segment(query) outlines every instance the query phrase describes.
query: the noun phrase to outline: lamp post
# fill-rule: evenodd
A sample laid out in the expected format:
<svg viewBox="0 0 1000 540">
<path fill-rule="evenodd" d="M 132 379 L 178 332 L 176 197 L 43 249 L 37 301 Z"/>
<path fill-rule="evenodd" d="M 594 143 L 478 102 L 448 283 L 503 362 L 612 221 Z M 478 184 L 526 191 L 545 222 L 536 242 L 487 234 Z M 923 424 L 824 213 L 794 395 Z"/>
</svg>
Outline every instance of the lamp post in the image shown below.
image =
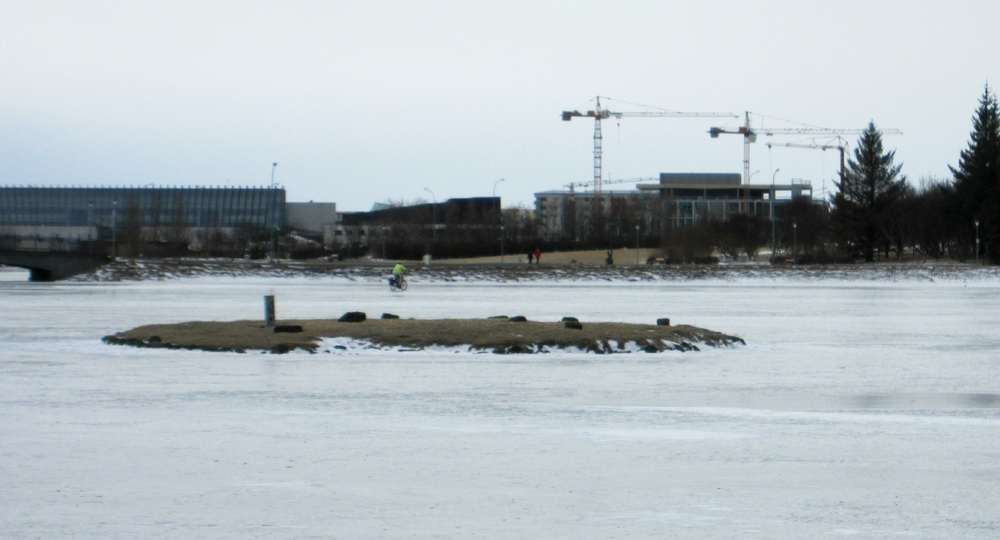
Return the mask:
<svg viewBox="0 0 1000 540">
<path fill-rule="evenodd" d="M 112 210 L 111 214 L 112 228 L 112 259 L 116 259 L 116 215 L 117 199 L 112 199 Z"/>
<path fill-rule="evenodd" d="M 640 227 L 638 224 L 635 226 L 636 236 L 636 264 L 638 267 L 639 263 L 639 233 Z"/>
<path fill-rule="evenodd" d="M 382 228 L 382 254 L 383 260 L 387 260 L 386 251 L 386 234 L 388 227 L 384 226 Z"/>
<path fill-rule="evenodd" d="M 275 210 L 275 203 L 276 197 L 273 191 L 275 187 L 275 170 L 278 163 L 273 161 L 272 165 L 271 178 L 271 186 L 272 191 L 269 211 L 267 220 L 269 224 L 270 240 L 270 255 L 269 257 L 272 262 L 277 260 L 277 223 L 273 223 Z"/>
<path fill-rule="evenodd" d="M 436 197 L 433 191 L 427 188 L 423 188 L 424 191 L 426 191 L 432 195 L 432 221 L 431 225 L 432 229 L 432 237 L 436 242 Z"/>
<path fill-rule="evenodd" d="M 976 234 L 976 250 L 975 261 L 978 266 L 979 259 L 979 248 L 980 247 L 979 230 L 980 221 L 975 219 Z"/>
<path fill-rule="evenodd" d="M 793 266 L 797 264 L 797 256 L 796 258 L 797 250 L 797 222 L 793 222 Z"/>
<path fill-rule="evenodd" d="M 771 264 L 774 264 L 775 259 L 776 241 L 776 234 L 775 223 L 774 208 L 775 190 L 774 190 L 776 174 L 780 171 L 780 168 L 776 169 L 772 175 L 772 180 L 771 189 L 769 194 L 770 210 L 770 219 L 772 227 L 771 255 L 770 260 Z"/>
<path fill-rule="evenodd" d="M 88 212 L 87 216 L 88 224 L 88 241 L 92 240 L 92 230 L 93 226 L 92 223 L 92 217 L 94 205 L 94 201 L 88 201 Z M 88 249 L 89 252 L 89 246 Z"/>
<path fill-rule="evenodd" d="M 501 253 L 501 266 L 504 262 L 503 251 L 503 237 L 504 227 L 502 223 L 503 218 L 502 213 L 502 209 L 498 203 L 498 219 L 501 223 L 500 227 Z M 505 181 L 502 177 L 501 179 L 496 180 L 493 186 L 493 198 L 496 199 L 496 188 L 499 183 Z"/>
<path fill-rule="evenodd" d="M 500 236 L 501 258 L 501 264 L 503 267 L 504 263 L 504 232 L 505 228 L 502 224 L 500 227 Z"/>
</svg>

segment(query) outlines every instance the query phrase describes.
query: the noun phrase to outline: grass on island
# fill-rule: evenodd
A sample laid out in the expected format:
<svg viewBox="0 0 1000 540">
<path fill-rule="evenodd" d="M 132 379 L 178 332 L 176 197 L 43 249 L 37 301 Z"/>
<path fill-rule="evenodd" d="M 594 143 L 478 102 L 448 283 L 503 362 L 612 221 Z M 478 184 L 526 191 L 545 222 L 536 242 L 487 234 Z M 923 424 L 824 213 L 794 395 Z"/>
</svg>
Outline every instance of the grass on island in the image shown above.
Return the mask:
<svg viewBox="0 0 1000 540">
<path fill-rule="evenodd" d="M 596 352 L 614 352 L 630 341 L 650 352 L 669 350 L 697 350 L 698 345 L 727 346 L 743 342 L 740 338 L 690 326 L 663 326 L 607 322 L 599 323 L 582 322 L 582 329 L 567 328 L 564 322 L 510 322 L 507 318 L 494 319 L 448 319 L 426 320 L 400 319 L 371 319 L 358 323 L 339 322 L 335 320 L 293 320 L 279 321 L 282 326 L 301 326 L 299 333 L 277 333 L 259 321 L 199 322 L 143 326 L 103 338 L 106 343 L 138 346 L 245 352 L 254 349 L 281 353 L 296 349 L 315 351 L 321 338 L 345 337 L 369 342 L 379 347 L 401 347 L 418 349 L 430 346 L 468 346 L 473 350 L 487 350 L 499 353 L 535 353 L 543 346 L 551 348 L 575 348 Z"/>
</svg>

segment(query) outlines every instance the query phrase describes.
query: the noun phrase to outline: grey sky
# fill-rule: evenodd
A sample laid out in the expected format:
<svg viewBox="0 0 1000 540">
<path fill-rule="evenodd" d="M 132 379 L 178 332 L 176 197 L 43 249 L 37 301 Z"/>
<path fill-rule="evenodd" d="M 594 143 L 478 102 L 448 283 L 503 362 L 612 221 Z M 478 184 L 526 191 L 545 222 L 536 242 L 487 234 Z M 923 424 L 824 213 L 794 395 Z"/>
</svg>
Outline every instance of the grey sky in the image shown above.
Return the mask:
<svg viewBox="0 0 1000 540">
<path fill-rule="evenodd" d="M 985 82 L 1000 84 L 1000 2 L 495 2 L 3 2 L 0 9 L 0 185 L 265 185 L 277 160 L 277 180 L 288 188 L 290 200 L 336 201 L 343 210 L 368 209 L 375 200 L 427 197 L 426 187 L 439 199 L 491 194 L 495 180 L 505 205 L 532 202 L 532 194 L 592 176 L 592 120 L 560 121 L 561 110 L 583 108 L 595 94 L 680 111 L 753 112 L 824 127 L 861 128 L 873 119 L 879 127 L 903 129 L 904 135 L 885 137 L 911 181 L 930 175 L 945 177 L 968 140 L 972 116 Z M 605 172 L 615 178 L 652 177 L 661 172 L 742 172 L 742 138 L 733 135 L 711 140 L 705 131 L 712 125 L 738 126 L 741 120 L 628 119 L 604 122 Z M 835 152 L 766 148 L 763 138 L 752 149 L 753 182 L 768 182 L 777 167 L 779 182 L 801 177 L 832 189 L 837 160 Z M 780 142 L 811 140 L 783 137 Z"/>
</svg>

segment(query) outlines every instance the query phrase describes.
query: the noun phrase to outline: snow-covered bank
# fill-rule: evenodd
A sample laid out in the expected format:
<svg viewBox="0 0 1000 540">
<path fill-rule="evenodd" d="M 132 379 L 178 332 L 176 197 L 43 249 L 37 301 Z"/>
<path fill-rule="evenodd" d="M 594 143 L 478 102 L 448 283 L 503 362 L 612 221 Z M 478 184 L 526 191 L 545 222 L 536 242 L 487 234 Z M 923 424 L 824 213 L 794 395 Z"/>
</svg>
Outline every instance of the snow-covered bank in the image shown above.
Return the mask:
<svg viewBox="0 0 1000 540">
<path fill-rule="evenodd" d="M 314 352 L 342 356 L 356 356 L 364 354 L 374 354 L 393 355 L 399 353 L 426 353 L 430 359 L 442 354 L 492 354 L 498 351 L 468 346 L 449 346 L 435 345 L 419 347 L 393 346 L 375 344 L 368 340 L 361 340 L 350 338 L 323 338 Z M 605 354 L 627 354 L 671 351 L 681 353 L 693 350 L 698 351 L 697 346 L 687 344 L 687 348 L 671 342 L 662 342 L 663 349 L 651 351 L 648 344 L 641 345 L 635 341 L 621 342 L 612 341 L 607 348 L 600 351 L 594 349 L 569 346 L 564 347 L 541 344 L 530 353 L 542 354 L 563 353 L 575 354 L 599 352 Z"/>
<path fill-rule="evenodd" d="M 672 281 L 745 282 L 756 281 L 812 282 L 821 281 L 910 282 L 1000 282 L 1000 267 L 947 263 L 879 263 L 873 264 L 807 266 L 755 264 L 602 266 L 568 265 L 496 265 L 482 266 L 438 264 L 411 268 L 410 279 L 415 282 L 649 282 Z M 313 261 L 283 261 L 276 263 L 222 259 L 120 259 L 91 273 L 73 277 L 74 281 L 127 281 L 170 280 L 200 277 L 287 278 L 329 279 L 347 281 L 380 281 L 390 273 L 390 264 L 351 265 Z"/>
</svg>

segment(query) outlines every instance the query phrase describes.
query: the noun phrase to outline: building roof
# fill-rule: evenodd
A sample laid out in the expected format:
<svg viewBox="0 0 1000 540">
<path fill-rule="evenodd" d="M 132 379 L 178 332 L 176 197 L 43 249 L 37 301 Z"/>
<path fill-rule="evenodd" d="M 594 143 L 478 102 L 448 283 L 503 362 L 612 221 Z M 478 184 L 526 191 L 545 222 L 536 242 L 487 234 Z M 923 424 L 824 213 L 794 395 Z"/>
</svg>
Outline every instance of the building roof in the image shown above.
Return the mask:
<svg viewBox="0 0 1000 540">
<path fill-rule="evenodd" d="M 725 190 L 742 189 L 749 186 L 750 191 L 757 190 L 769 191 L 773 189 L 776 191 L 785 191 L 792 190 L 811 189 L 811 184 L 752 184 L 745 186 L 741 184 L 638 184 L 637 187 L 640 191 L 653 191 L 671 189 L 683 190 L 685 189 L 708 190 Z"/>
<path fill-rule="evenodd" d="M 738 173 L 659 173 L 660 184 L 680 185 L 707 184 L 737 185 L 741 184 L 741 175 Z"/>
<path fill-rule="evenodd" d="M 551 190 L 549 191 L 537 192 L 534 194 L 536 197 L 540 195 L 544 196 L 548 195 L 553 196 L 567 195 L 574 194 L 580 196 L 593 196 L 596 194 L 592 191 L 578 191 L 574 192 L 567 190 Z M 642 192 L 638 190 L 605 190 L 598 194 L 602 196 L 607 195 L 616 195 L 641 194 Z"/>
</svg>

